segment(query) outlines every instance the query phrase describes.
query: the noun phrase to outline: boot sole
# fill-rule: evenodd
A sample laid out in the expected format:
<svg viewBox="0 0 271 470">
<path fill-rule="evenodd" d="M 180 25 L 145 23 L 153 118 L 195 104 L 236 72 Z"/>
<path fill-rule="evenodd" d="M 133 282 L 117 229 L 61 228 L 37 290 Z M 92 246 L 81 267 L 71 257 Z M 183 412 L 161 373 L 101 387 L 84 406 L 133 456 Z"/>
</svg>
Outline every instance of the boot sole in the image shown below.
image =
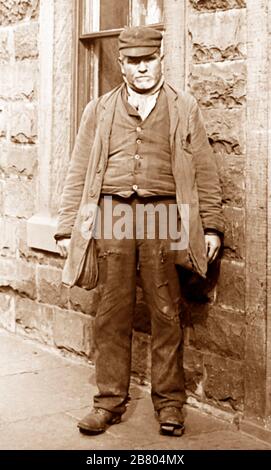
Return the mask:
<svg viewBox="0 0 271 470">
<path fill-rule="evenodd" d="M 184 425 L 178 425 L 178 426 L 170 424 L 161 424 L 160 427 L 160 434 L 170 436 L 177 436 L 179 437 L 183 435 L 185 429 Z"/>
</svg>

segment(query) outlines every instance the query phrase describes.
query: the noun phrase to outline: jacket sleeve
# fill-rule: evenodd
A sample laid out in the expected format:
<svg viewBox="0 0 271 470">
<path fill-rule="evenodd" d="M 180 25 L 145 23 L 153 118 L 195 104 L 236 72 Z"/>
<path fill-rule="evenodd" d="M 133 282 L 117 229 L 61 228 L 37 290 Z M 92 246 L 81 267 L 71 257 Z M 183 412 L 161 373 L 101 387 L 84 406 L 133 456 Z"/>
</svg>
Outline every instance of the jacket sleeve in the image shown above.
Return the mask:
<svg viewBox="0 0 271 470">
<path fill-rule="evenodd" d="M 57 240 L 70 237 L 81 201 L 89 159 L 94 139 L 95 131 L 95 117 L 96 101 L 91 101 L 86 107 L 83 113 L 71 158 L 63 190 L 58 216 L 58 224 L 55 239 Z"/>
<path fill-rule="evenodd" d="M 211 147 L 208 140 L 201 112 L 194 97 L 189 118 L 189 134 L 190 144 L 196 170 L 196 181 L 199 199 L 199 209 L 204 231 L 213 230 L 223 234 L 224 229 L 224 225 L 222 213 L 222 194 L 216 161 Z"/>
</svg>

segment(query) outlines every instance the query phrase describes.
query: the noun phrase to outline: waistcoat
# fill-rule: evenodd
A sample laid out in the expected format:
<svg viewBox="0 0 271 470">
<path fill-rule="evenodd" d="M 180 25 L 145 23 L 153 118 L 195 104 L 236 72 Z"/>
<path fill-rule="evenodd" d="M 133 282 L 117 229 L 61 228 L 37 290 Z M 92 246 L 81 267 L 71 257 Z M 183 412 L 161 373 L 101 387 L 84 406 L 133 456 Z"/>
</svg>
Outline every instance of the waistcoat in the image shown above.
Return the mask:
<svg viewBox="0 0 271 470">
<path fill-rule="evenodd" d="M 159 94 L 155 107 L 143 122 L 137 112 L 127 101 L 124 94 L 120 94 L 117 100 L 109 145 L 109 156 L 102 187 L 102 194 L 117 194 L 126 198 L 137 192 L 138 196 L 165 195 L 175 195 L 175 182 L 172 174 L 170 145 L 169 140 L 169 128 L 170 124 L 167 98 L 163 88 Z"/>
</svg>

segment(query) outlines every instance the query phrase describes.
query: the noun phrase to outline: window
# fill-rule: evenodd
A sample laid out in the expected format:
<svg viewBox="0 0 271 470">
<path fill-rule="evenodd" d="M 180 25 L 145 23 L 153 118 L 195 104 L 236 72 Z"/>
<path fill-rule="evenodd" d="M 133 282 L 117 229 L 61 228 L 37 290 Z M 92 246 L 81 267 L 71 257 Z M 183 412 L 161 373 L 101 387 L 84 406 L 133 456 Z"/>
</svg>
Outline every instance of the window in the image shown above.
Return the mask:
<svg viewBox="0 0 271 470">
<path fill-rule="evenodd" d="M 77 0 L 78 10 L 78 24 L 79 28 L 78 41 L 77 71 L 76 75 L 77 81 L 77 101 L 76 105 L 77 111 L 77 128 L 83 110 L 86 104 L 89 100 L 105 93 L 121 83 L 122 79 L 117 59 L 118 57 L 118 36 L 124 26 L 150 25 L 160 29 L 163 29 L 163 0 Z"/>
</svg>

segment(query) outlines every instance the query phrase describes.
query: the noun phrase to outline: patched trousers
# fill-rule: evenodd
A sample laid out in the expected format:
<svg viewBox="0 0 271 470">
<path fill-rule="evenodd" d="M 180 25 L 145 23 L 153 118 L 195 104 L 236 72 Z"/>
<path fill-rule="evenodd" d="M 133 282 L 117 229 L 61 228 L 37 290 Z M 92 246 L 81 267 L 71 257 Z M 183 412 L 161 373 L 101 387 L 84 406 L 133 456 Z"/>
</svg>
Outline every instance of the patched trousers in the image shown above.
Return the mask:
<svg viewBox="0 0 271 470">
<path fill-rule="evenodd" d="M 184 379 L 182 360 L 182 329 L 180 323 L 181 294 L 170 236 L 164 236 L 168 223 L 166 213 L 170 204 L 177 204 L 173 197 L 151 197 L 145 198 L 133 196 L 127 199 L 114 196 L 112 200 L 112 225 L 110 218 L 110 209 L 105 208 L 107 198 L 102 197 L 100 202 L 101 234 L 96 237 L 99 271 L 98 287 L 100 294 L 100 300 L 95 320 L 94 332 L 96 352 L 96 380 L 98 391 L 94 398 L 94 406 L 121 414 L 125 411 L 129 390 L 131 367 L 131 351 L 133 316 L 136 298 L 136 278 L 139 271 L 145 301 L 151 314 L 151 395 L 155 411 L 167 406 L 182 407 L 185 400 Z M 144 223 L 138 215 L 144 210 Z M 149 212 L 145 212 L 147 203 Z"/>
</svg>

